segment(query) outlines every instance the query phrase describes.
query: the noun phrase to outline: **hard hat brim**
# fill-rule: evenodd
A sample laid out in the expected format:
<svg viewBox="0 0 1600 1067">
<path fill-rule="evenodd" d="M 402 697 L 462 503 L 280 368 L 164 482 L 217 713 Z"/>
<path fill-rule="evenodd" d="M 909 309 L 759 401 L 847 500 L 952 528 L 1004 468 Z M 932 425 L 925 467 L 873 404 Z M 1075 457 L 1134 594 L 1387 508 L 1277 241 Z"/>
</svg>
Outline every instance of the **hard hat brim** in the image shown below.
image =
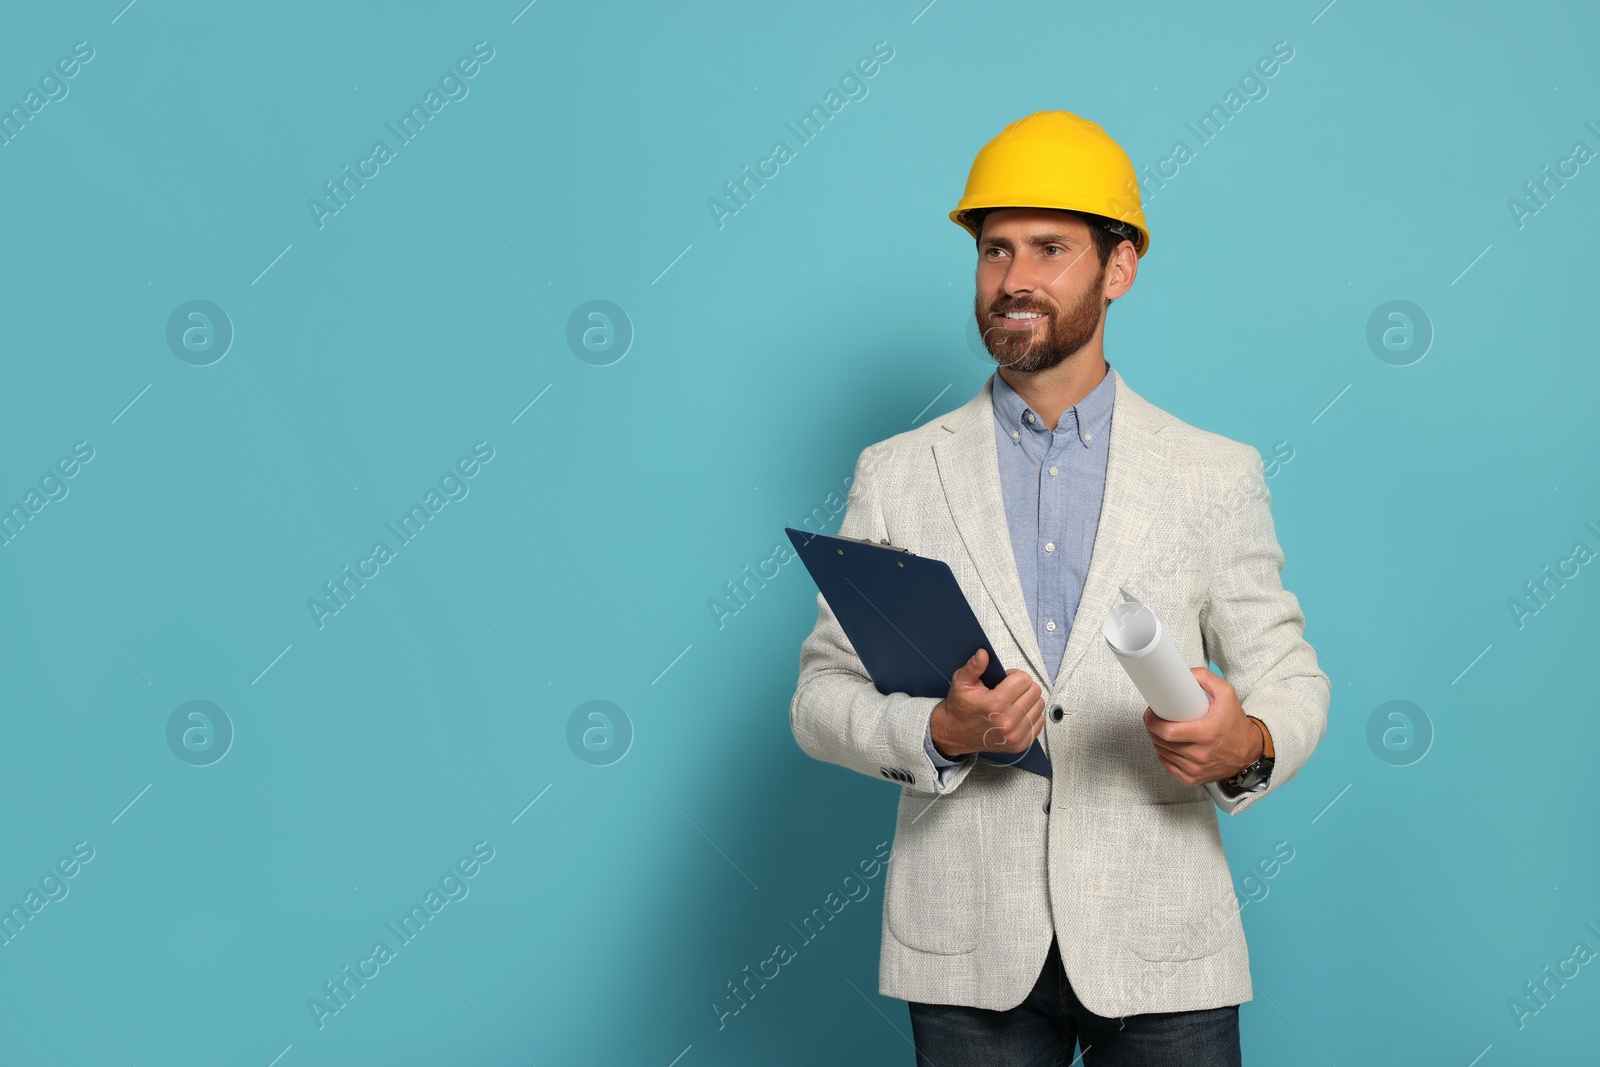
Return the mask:
<svg viewBox="0 0 1600 1067">
<path fill-rule="evenodd" d="M 979 229 L 970 221 L 969 213 L 982 210 L 1025 207 L 1065 211 L 1091 215 L 1126 226 L 1136 235 L 1130 239 L 1135 247 L 1137 257 L 1142 258 L 1150 244 L 1149 234 L 1143 223 L 1142 211 L 1139 215 L 1139 222 L 1129 217 L 1124 204 L 1091 197 L 1075 198 L 1072 203 L 1058 202 L 1046 204 L 1020 203 L 1013 199 L 999 197 L 971 203 L 966 200 L 948 214 L 951 221 L 964 229 L 976 240 L 979 236 Z"/>
</svg>

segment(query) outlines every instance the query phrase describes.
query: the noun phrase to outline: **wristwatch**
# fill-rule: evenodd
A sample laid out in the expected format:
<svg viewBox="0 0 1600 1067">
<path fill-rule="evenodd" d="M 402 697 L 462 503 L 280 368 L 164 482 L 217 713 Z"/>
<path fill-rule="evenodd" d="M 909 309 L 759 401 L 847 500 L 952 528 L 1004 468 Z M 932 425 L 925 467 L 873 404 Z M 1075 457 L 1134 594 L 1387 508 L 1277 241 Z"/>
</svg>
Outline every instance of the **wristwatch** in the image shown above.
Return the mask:
<svg viewBox="0 0 1600 1067">
<path fill-rule="evenodd" d="M 1253 790 L 1269 777 L 1274 764 L 1273 747 L 1270 732 L 1262 721 L 1252 716 L 1247 716 L 1259 729 L 1263 737 L 1263 754 L 1257 760 L 1234 775 L 1221 781 L 1222 787 L 1233 796 Z"/>
</svg>

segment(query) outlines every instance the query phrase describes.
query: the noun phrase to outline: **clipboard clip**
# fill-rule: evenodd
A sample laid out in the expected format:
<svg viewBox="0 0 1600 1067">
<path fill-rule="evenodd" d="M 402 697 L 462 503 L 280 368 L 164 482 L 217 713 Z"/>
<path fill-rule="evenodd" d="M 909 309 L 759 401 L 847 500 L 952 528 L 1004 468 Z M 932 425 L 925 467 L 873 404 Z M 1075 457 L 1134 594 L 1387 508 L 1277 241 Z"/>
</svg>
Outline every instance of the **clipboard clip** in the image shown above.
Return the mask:
<svg viewBox="0 0 1600 1067">
<path fill-rule="evenodd" d="M 841 534 L 829 535 L 830 536 L 876 547 L 882 547 L 912 555 L 917 555 L 908 549 L 893 545 L 886 539 L 875 542 L 868 538 L 853 537 Z"/>
</svg>

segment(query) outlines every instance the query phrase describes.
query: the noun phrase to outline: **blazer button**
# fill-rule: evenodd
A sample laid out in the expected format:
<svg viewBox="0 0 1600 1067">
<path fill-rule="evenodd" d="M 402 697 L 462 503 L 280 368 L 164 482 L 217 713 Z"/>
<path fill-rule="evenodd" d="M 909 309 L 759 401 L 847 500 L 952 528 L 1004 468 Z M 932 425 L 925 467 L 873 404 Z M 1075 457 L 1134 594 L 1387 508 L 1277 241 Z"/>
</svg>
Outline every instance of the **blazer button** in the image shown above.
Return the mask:
<svg viewBox="0 0 1600 1067">
<path fill-rule="evenodd" d="M 1049 713 L 1052 721 L 1058 722 L 1062 721 L 1064 714 L 1064 709 L 1059 705 L 1052 706 Z"/>
<path fill-rule="evenodd" d="M 1051 803 L 1049 799 L 1044 802 L 1042 810 L 1044 814 L 1049 814 L 1051 807 Z"/>
</svg>

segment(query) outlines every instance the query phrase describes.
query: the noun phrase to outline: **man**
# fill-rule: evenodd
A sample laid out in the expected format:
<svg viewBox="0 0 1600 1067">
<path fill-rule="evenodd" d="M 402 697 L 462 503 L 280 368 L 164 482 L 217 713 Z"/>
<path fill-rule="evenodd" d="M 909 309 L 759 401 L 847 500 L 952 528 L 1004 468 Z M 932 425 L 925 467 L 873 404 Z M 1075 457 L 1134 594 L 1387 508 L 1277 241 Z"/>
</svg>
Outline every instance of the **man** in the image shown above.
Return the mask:
<svg viewBox="0 0 1600 1067">
<path fill-rule="evenodd" d="M 997 370 L 964 406 L 861 452 L 840 534 L 883 542 L 949 563 L 1008 674 L 992 691 L 978 679 L 988 663 L 983 650 L 955 674 L 944 699 L 878 693 L 822 596 L 816 626 L 803 644 L 790 726 L 807 754 L 901 786 L 894 848 L 886 877 L 879 992 L 908 1001 L 918 1063 L 949 1067 L 1066 1062 L 1078 1046 L 1087 1065 L 1183 1064 L 1187 1067 L 1239 1064 L 1238 1005 L 1253 998 L 1247 951 L 1215 808 L 1238 814 L 1292 778 L 1324 734 L 1330 686 L 1306 640 L 1298 600 L 1280 585 L 1281 562 L 1258 450 L 1186 424 L 1137 395 L 1104 358 L 1103 337 L 1108 307 L 1131 288 L 1150 240 L 1128 156 L 1099 126 L 1059 110 L 1013 122 L 978 154 L 953 219 L 977 239 L 976 318 Z M 1204 718 L 1170 722 L 1154 717 L 1099 633 L 1125 589 L 1151 607 L 1211 701 Z M 1047 775 L 1012 766 L 1038 739 Z"/>
</svg>

